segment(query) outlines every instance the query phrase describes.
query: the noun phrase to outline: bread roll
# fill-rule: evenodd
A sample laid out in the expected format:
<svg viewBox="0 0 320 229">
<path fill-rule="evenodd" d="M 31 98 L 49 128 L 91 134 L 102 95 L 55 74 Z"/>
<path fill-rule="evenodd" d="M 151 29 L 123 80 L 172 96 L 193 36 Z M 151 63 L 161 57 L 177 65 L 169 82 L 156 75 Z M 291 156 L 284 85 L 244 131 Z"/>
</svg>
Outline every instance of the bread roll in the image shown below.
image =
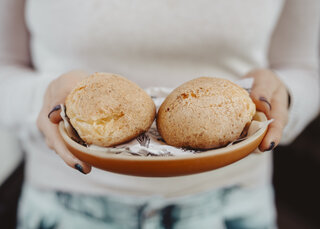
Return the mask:
<svg viewBox="0 0 320 229">
<path fill-rule="evenodd" d="M 149 95 L 137 85 L 121 76 L 115 74 L 105 73 L 96 73 L 82 81 L 75 87 L 67 97 L 66 102 L 66 112 L 72 125 L 80 136 L 87 144 L 91 144 L 108 147 L 120 144 L 132 139 L 149 129 L 155 117 L 156 108 L 153 102 Z"/>
<path fill-rule="evenodd" d="M 157 126 L 159 132 L 167 144 L 178 147 L 184 147 L 200 149 L 206 149 L 224 146 L 230 142 L 236 140 L 240 135 L 246 124 L 251 122 L 252 118 L 256 111 L 255 106 L 246 90 L 227 80 L 223 79 L 207 77 L 202 77 L 190 81 L 183 84 L 174 90 L 165 100 L 160 107 L 157 118 Z"/>
</svg>

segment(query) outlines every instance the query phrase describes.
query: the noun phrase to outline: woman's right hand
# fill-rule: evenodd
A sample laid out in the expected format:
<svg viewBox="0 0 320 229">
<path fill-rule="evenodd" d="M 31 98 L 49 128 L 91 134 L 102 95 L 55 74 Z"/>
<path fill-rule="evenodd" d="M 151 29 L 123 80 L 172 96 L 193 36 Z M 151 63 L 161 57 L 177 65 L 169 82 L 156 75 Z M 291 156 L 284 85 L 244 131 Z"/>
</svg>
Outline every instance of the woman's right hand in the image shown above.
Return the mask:
<svg viewBox="0 0 320 229">
<path fill-rule="evenodd" d="M 72 71 L 62 75 L 56 79 L 51 82 L 46 90 L 45 94 L 42 108 L 38 116 L 37 121 L 37 125 L 40 131 L 44 134 L 48 147 L 53 150 L 71 167 L 76 169 L 85 174 L 89 173 L 91 170 L 91 165 L 81 161 L 72 154 L 67 148 L 62 139 L 58 130 L 58 124 L 61 120 L 60 113 L 60 104 L 64 104 L 67 96 L 70 92 L 76 85 L 80 81 L 89 75 L 85 72 L 77 70 L 76 71 Z"/>
</svg>

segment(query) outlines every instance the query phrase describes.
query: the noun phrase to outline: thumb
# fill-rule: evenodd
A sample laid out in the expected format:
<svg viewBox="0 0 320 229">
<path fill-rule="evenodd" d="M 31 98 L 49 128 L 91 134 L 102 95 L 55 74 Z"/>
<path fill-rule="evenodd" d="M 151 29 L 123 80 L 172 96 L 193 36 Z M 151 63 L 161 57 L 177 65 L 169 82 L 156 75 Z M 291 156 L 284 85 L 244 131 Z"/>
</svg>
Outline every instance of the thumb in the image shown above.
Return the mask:
<svg viewBox="0 0 320 229">
<path fill-rule="evenodd" d="M 48 115 L 49 120 L 53 123 L 56 124 L 58 124 L 62 119 L 60 115 L 61 110 L 61 106 L 60 104 L 55 106 L 51 109 L 51 110 Z"/>
</svg>

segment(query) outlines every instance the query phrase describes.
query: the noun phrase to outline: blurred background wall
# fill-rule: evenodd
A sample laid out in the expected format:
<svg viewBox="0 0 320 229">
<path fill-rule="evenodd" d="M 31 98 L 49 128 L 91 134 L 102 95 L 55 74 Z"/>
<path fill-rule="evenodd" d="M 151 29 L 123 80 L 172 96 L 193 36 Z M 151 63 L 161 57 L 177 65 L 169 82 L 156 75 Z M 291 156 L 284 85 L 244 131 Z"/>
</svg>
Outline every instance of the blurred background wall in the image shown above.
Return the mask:
<svg viewBox="0 0 320 229">
<path fill-rule="evenodd" d="M 16 212 L 17 205 L 19 194 L 20 194 L 23 177 L 23 154 L 20 148 L 18 141 L 13 134 L 0 128 L 0 224 L 0 228 L 8 229 L 15 228 Z"/>
<path fill-rule="evenodd" d="M 292 229 L 313 229 L 320 228 L 320 217 L 319 213 L 320 199 L 320 116 L 318 116 L 295 141 L 294 143 L 288 146 L 276 148 L 274 155 L 274 183 L 276 194 L 276 201 L 278 210 L 279 224 L 279 228 Z"/>
</svg>

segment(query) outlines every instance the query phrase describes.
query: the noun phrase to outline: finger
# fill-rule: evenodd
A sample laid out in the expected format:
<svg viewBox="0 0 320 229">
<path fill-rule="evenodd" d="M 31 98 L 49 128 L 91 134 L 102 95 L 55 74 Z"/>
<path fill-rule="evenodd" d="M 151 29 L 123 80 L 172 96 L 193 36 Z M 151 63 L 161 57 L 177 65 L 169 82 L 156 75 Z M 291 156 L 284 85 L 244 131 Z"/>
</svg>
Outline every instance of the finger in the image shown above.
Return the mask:
<svg viewBox="0 0 320 229">
<path fill-rule="evenodd" d="M 71 153 L 66 146 L 58 130 L 58 126 L 47 121 L 46 119 L 46 123 L 42 122 L 43 123 L 42 130 L 44 134 L 46 137 L 46 141 L 49 147 L 53 149 L 66 163 L 66 164 L 75 169 L 76 169 L 85 174 L 89 173 L 91 170 L 91 166 L 88 164 L 80 160 Z"/>
<path fill-rule="evenodd" d="M 279 121 L 276 120 L 270 124 L 268 128 L 268 132 L 259 146 L 260 151 L 264 152 L 265 151 L 269 151 L 273 149 L 279 144 L 282 134 L 282 130 L 283 128 Z"/>
<path fill-rule="evenodd" d="M 51 122 L 55 124 L 58 124 L 62 119 L 60 114 L 61 110 L 61 106 L 60 104 L 55 106 L 54 106 L 48 114 L 48 117 Z"/>
<path fill-rule="evenodd" d="M 260 77 L 258 77 L 254 79 L 254 83 L 251 91 L 250 96 L 255 104 L 256 104 L 256 109 L 265 113 L 268 118 L 270 118 L 272 107 L 271 103 L 272 97 L 272 96 L 278 88 L 278 84 L 274 83 L 273 82 L 272 80 Z"/>
<path fill-rule="evenodd" d="M 272 104 L 273 108 L 271 112 L 271 116 L 274 120 L 269 126 L 268 131 L 262 142 L 259 147 L 261 151 L 266 151 L 271 150 L 276 147 L 279 143 L 282 135 L 283 130 L 287 122 L 288 116 L 287 102 L 286 97 L 286 93 L 284 89 L 280 89 L 275 92 L 275 93 L 272 100 Z"/>
<path fill-rule="evenodd" d="M 66 162 L 66 164 L 73 168 L 74 168 L 81 172 L 85 174 L 89 173 L 91 170 L 91 166 L 88 164 L 81 161 L 72 154 L 68 149 L 64 143 L 64 142 L 58 130 L 58 126 L 54 126 L 54 130 L 53 134 L 55 138 L 54 139 L 53 146 L 54 144 L 54 149 L 59 156 Z"/>
</svg>

